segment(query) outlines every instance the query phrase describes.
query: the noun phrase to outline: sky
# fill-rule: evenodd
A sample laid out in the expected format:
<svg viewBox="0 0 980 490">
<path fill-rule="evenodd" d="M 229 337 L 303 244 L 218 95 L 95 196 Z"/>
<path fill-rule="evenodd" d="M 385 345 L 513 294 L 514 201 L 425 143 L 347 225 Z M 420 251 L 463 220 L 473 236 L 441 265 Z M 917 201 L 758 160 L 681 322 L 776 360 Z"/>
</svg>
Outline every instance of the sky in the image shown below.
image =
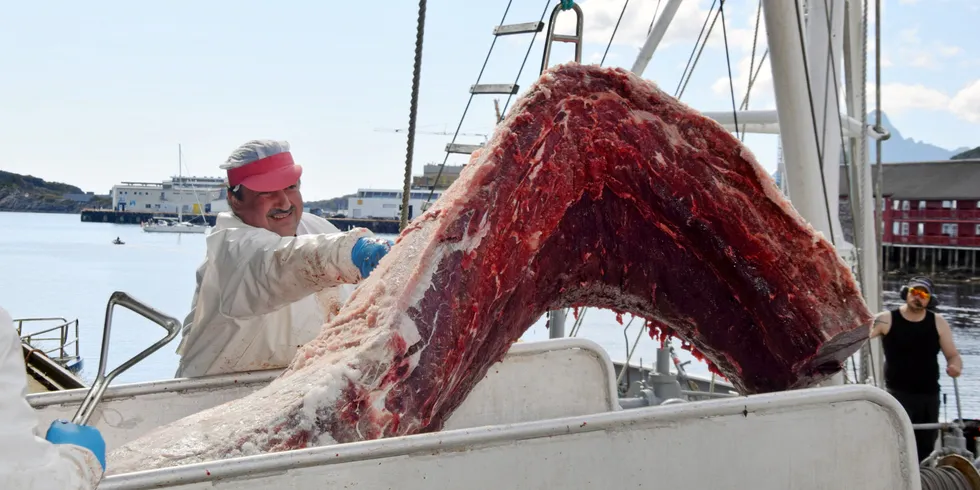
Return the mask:
<svg viewBox="0 0 980 490">
<path fill-rule="evenodd" d="M 183 174 L 223 176 L 218 167 L 235 147 L 253 138 L 289 140 L 295 157 L 304 167 L 303 191 L 305 200 L 327 199 L 367 188 L 401 188 L 407 150 L 404 130 L 408 125 L 418 6 L 416 1 L 363 2 L 327 0 L 231 0 L 144 2 L 103 0 L 96 2 L 12 2 L 5 5 L 0 26 L 0 145 L 5 150 L 0 169 L 72 184 L 102 194 L 121 181 L 158 182 L 178 173 L 178 144 L 183 152 Z M 980 51 L 973 36 L 980 5 L 976 0 L 882 0 L 882 109 L 903 134 L 950 149 L 980 146 Z M 424 163 L 441 163 L 483 63 L 508 1 L 428 0 L 413 173 L 419 174 Z M 685 0 L 644 75 L 673 95 L 712 1 Z M 725 45 L 720 19 L 681 99 L 699 110 L 732 110 Z M 745 95 L 758 1 L 730 0 L 725 3 L 728 49 L 737 100 Z M 660 0 L 631 0 L 604 64 L 629 68 L 637 55 Z M 582 0 L 586 41 L 582 62 L 599 63 L 625 0 Z M 513 84 L 527 52 L 531 34 L 498 38 L 481 82 Z M 468 110 L 461 132 L 488 135 L 494 127 L 493 95 L 477 95 Z M 750 135 L 745 141 L 767 171 L 775 171 L 777 141 L 774 135 Z M 767 60 L 750 96 L 749 109 L 773 109 L 772 76 Z M 539 20 L 546 6 L 545 0 L 514 0 L 504 24 Z M 537 36 L 518 82 L 522 92 L 537 78 L 541 64 L 543 35 Z M 874 110 L 874 27 L 869 25 L 868 110 Z M 572 60 L 572 46 L 557 44 L 551 54 L 551 64 Z M 557 30 L 568 31 L 575 14 L 562 13 Z M 756 53 L 757 61 L 766 44 L 763 20 Z M 478 144 L 484 137 L 466 135 L 457 142 Z M 453 155 L 448 164 L 464 164 L 466 157 Z M 559 1 L 549 0 L 547 12 Z"/>
</svg>

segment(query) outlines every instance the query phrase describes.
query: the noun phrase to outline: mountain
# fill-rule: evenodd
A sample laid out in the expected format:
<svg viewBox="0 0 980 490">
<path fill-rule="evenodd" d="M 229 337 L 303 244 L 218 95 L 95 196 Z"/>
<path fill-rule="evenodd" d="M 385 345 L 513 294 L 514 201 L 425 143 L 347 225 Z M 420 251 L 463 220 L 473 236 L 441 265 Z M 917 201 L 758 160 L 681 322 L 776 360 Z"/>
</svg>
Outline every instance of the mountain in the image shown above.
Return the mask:
<svg viewBox="0 0 980 490">
<path fill-rule="evenodd" d="M 977 147 L 954 155 L 951 159 L 955 160 L 968 159 L 980 159 L 980 147 Z"/>
<path fill-rule="evenodd" d="M 891 124 L 883 111 L 882 116 L 882 127 L 891 133 L 891 137 L 882 143 L 883 153 L 883 163 L 895 163 L 948 160 L 958 153 L 970 149 L 965 147 L 954 150 L 950 150 L 921 141 L 903 137 L 897 128 Z M 869 138 L 869 161 L 874 163 L 876 159 L 876 146 L 874 140 Z M 877 112 L 873 111 L 868 116 L 869 123 L 873 123 Z"/>
<path fill-rule="evenodd" d="M 111 207 L 111 200 L 106 196 L 96 196 L 92 193 L 85 193 L 79 187 L 57 182 L 49 182 L 33 176 L 0 171 L 0 211 L 66 213 L 78 213 L 85 207 Z"/>
</svg>

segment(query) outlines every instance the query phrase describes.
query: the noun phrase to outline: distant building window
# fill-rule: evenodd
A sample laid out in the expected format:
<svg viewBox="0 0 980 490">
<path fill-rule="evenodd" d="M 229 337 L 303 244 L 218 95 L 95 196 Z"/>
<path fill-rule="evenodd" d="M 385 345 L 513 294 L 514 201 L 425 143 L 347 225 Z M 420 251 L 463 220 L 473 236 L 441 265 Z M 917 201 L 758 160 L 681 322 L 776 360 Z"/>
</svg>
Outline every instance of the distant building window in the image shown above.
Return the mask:
<svg viewBox="0 0 980 490">
<path fill-rule="evenodd" d="M 980 208 L 980 201 L 977 201 L 976 205 L 979 210 Z"/>
<path fill-rule="evenodd" d="M 895 200 L 894 202 L 893 200 L 893 210 L 898 211 L 900 208 L 901 203 L 899 200 Z"/>
<path fill-rule="evenodd" d="M 904 236 L 908 236 L 909 234 L 909 223 L 907 222 L 902 222 L 901 225 L 901 235 Z"/>
<path fill-rule="evenodd" d="M 902 210 L 907 211 L 910 209 L 910 202 L 907 200 L 903 200 L 902 203 Z"/>
<path fill-rule="evenodd" d="M 926 201 L 921 201 L 921 199 L 918 203 L 918 209 L 921 210 L 925 209 L 926 207 Z"/>
<path fill-rule="evenodd" d="M 956 201 L 943 201 L 941 206 L 945 209 L 956 209 Z"/>
<path fill-rule="evenodd" d="M 150 209 L 152 208 L 151 204 L 146 204 L 145 207 L 146 209 Z"/>
<path fill-rule="evenodd" d="M 976 226 L 975 235 L 980 236 L 980 224 L 979 224 L 977 225 Z"/>
<path fill-rule="evenodd" d="M 894 222 L 893 225 L 892 234 L 894 235 L 898 235 L 900 227 L 899 222 Z"/>
<path fill-rule="evenodd" d="M 947 235 L 952 237 L 956 237 L 958 233 L 958 224 L 952 223 L 943 223 L 941 231 L 943 235 Z"/>
<path fill-rule="evenodd" d="M 924 223 L 921 223 L 921 222 L 917 224 L 917 232 L 918 236 L 923 236 L 924 234 Z"/>
</svg>

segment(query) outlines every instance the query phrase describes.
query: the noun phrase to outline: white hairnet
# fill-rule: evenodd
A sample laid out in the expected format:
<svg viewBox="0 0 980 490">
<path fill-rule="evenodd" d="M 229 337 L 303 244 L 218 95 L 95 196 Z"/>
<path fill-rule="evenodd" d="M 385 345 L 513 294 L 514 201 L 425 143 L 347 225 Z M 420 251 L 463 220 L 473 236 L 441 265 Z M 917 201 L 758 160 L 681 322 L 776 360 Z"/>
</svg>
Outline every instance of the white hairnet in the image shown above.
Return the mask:
<svg viewBox="0 0 980 490">
<path fill-rule="evenodd" d="M 225 170 L 236 168 L 270 156 L 289 151 L 290 147 L 288 141 L 279 141 L 267 139 L 252 140 L 243 144 L 233 151 L 224 164 L 219 166 L 220 169 Z"/>
</svg>

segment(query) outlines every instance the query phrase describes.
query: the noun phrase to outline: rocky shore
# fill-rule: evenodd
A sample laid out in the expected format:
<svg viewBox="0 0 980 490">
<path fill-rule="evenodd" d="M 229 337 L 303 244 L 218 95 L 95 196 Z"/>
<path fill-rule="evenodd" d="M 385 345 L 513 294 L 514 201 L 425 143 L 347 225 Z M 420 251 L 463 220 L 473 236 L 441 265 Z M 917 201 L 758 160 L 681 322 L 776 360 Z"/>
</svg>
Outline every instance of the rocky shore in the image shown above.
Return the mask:
<svg viewBox="0 0 980 490">
<path fill-rule="evenodd" d="M 13 212 L 60 213 L 80 213 L 82 209 L 92 207 L 111 207 L 111 200 L 106 196 L 97 196 L 91 193 L 86 193 L 77 187 L 57 182 L 48 182 L 36 177 L 0 171 L 0 211 Z"/>
</svg>

